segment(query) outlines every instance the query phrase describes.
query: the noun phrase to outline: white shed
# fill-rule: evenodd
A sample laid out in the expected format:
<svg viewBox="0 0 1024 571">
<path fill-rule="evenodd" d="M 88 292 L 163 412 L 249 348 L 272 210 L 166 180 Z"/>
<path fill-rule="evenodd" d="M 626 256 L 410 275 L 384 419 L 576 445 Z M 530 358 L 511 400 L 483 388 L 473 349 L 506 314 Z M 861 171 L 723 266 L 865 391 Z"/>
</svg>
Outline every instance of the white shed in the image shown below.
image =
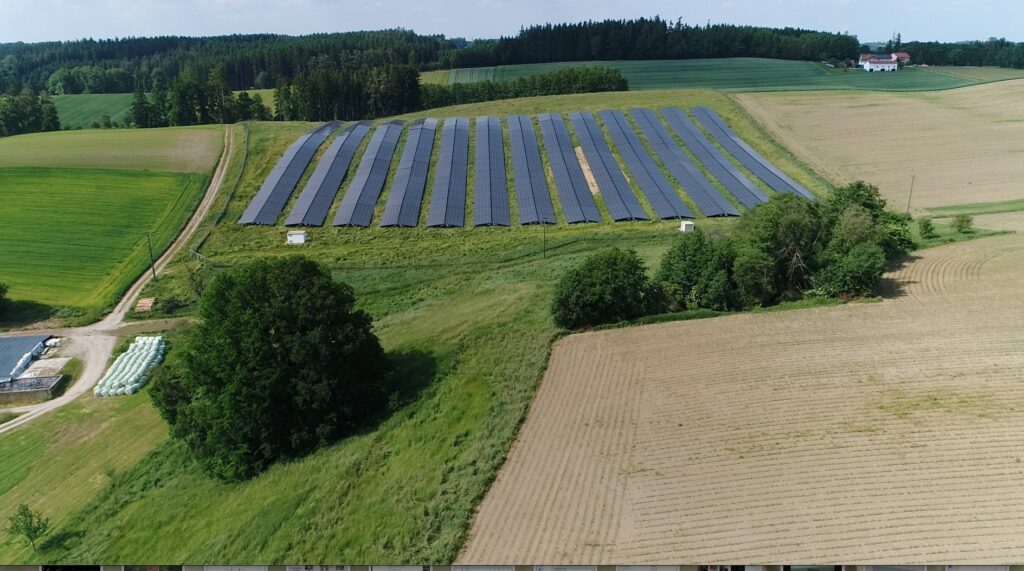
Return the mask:
<svg viewBox="0 0 1024 571">
<path fill-rule="evenodd" d="M 866 71 L 871 72 L 879 71 L 884 72 L 895 72 L 898 68 L 898 64 L 897 60 L 872 60 L 865 63 L 863 67 Z"/>
<path fill-rule="evenodd" d="M 286 244 L 291 245 L 302 245 L 306 243 L 307 237 L 307 232 L 304 230 L 300 230 L 296 231 L 288 231 L 287 233 Z"/>
<path fill-rule="evenodd" d="M 685 233 L 694 231 L 695 226 L 694 222 L 686 220 L 681 221 L 679 231 Z"/>
</svg>

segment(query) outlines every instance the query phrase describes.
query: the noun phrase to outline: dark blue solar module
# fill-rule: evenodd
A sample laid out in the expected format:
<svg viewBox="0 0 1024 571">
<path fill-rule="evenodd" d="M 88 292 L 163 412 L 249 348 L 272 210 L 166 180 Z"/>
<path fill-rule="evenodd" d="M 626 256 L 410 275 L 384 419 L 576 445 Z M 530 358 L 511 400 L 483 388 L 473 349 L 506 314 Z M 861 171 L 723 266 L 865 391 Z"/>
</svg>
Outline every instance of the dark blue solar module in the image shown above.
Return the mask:
<svg viewBox="0 0 1024 571">
<path fill-rule="evenodd" d="M 735 157 L 740 163 L 777 192 L 788 192 L 795 193 L 810 199 L 814 200 L 814 195 L 798 183 L 794 181 L 740 138 L 721 118 L 714 110 L 704 107 L 692 107 L 691 111 L 698 122 L 711 134 L 713 138 Z"/>
<path fill-rule="evenodd" d="M 387 176 L 395 149 L 403 129 L 403 121 L 390 121 L 379 126 L 375 130 L 361 159 L 353 179 L 346 192 L 333 222 L 333 226 L 369 226 L 374 210 Z"/>
<path fill-rule="evenodd" d="M 612 141 L 630 172 L 658 216 L 663 219 L 684 218 L 693 218 L 694 214 L 685 204 L 649 153 L 636 133 L 623 112 L 616 110 L 607 110 L 598 112 L 611 137 Z"/>
<path fill-rule="evenodd" d="M 666 108 L 661 110 L 671 127 L 698 159 L 719 182 L 744 206 L 751 208 L 767 200 L 766 194 L 752 181 L 743 174 L 703 133 L 689 118 L 683 110 L 678 108 Z"/>
<path fill-rule="evenodd" d="M 650 144 L 655 153 L 661 160 L 686 193 L 690 196 L 700 211 L 706 216 L 724 216 L 739 215 L 739 211 L 704 177 L 700 170 L 677 144 L 669 132 L 650 109 L 637 110 L 633 115 L 638 127 Z"/>
<path fill-rule="evenodd" d="M 548 113 L 537 116 L 564 215 L 567 223 L 592 222 L 602 222 L 600 214 L 585 178 L 566 126 L 561 115 Z"/>
<path fill-rule="evenodd" d="M 501 123 L 498 117 L 485 116 L 476 118 L 475 154 L 474 226 L 510 226 L 510 217 Z"/>
<path fill-rule="evenodd" d="M 400 161 L 391 186 L 381 221 L 381 227 L 415 227 L 418 223 L 421 205 L 427 179 L 430 160 L 438 121 L 434 119 L 417 120 L 411 124 Z"/>
<path fill-rule="evenodd" d="M 535 224 L 539 223 L 552 224 L 557 223 L 551 200 L 533 124 L 529 116 L 513 115 L 508 118 L 510 146 L 514 181 L 521 224 Z"/>
<path fill-rule="evenodd" d="M 319 147 L 333 131 L 342 125 L 342 121 L 332 121 L 322 125 L 299 137 L 285 152 L 275 165 L 238 221 L 239 224 L 250 224 L 271 225 L 275 224 L 303 173 Z"/>
<path fill-rule="evenodd" d="M 441 145 L 427 222 L 427 227 L 462 227 L 465 223 L 466 191 L 468 168 L 469 118 L 450 118 L 445 120 L 441 138 Z"/>
<path fill-rule="evenodd" d="M 633 192 L 631 187 L 619 167 L 593 115 L 588 112 L 576 112 L 568 114 L 599 190 L 604 199 L 610 215 L 614 221 L 631 220 L 645 220 L 649 218 Z"/>
<path fill-rule="evenodd" d="M 337 137 L 324 153 L 310 177 L 285 222 L 285 226 L 322 226 L 334 201 L 359 146 L 371 128 L 371 122 L 361 122 L 354 124 Z"/>
</svg>

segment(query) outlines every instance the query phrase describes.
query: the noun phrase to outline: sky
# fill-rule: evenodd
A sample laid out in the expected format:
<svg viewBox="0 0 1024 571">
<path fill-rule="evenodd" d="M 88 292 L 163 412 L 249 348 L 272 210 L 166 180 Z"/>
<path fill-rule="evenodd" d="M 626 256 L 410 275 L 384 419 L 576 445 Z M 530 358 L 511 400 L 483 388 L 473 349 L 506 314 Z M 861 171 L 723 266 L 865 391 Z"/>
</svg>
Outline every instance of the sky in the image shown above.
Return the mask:
<svg viewBox="0 0 1024 571">
<path fill-rule="evenodd" d="M 449 37 L 488 38 L 509 35 L 530 24 L 659 16 L 672 22 L 679 18 L 689 24 L 726 23 L 779 27 L 788 26 L 855 34 L 862 42 L 885 41 L 899 31 L 904 41 L 921 40 L 955 41 L 999 37 L 1024 42 L 1024 0 L 906 0 L 893 2 L 852 0 L 329 0 L 0 0 L 0 42 L 63 40 L 133 36 L 176 35 L 202 36 L 236 33 L 262 33 L 301 34 L 402 27 L 423 34 L 444 34 Z"/>
</svg>

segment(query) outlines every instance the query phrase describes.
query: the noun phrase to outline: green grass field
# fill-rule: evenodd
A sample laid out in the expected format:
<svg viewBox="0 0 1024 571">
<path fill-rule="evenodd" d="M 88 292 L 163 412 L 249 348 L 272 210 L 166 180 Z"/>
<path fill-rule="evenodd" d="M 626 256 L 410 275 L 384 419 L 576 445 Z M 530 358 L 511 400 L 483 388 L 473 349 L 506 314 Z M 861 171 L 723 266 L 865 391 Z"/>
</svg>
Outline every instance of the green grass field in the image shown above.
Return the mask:
<svg viewBox="0 0 1024 571">
<path fill-rule="evenodd" d="M 158 253 L 166 248 L 190 215 L 205 191 L 209 175 L 131 171 L 70 169 L 0 168 L 0 186 L 5 205 L 0 215 L 0 277 L 10 288 L 8 295 L 12 300 L 37 302 L 56 307 L 95 309 L 110 305 L 149 262 L 144 232 L 153 232 L 153 247 Z"/>
<path fill-rule="evenodd" d="M 134 95 L 130 93 L 117 93 L 115 94 L 82 94 L 53 96 L 53 100 L 58 112 L 62 129 L 90 129 L 94 122 L 100 122 L 103 115 L 109 115 L 113 121 L 124 126 Z"/>
<path fill-rule="evenodd" d="M 850 89 L 896 91 L 922 91 L 954 88 L 990 81 L 1024 76 L 1019 70 L 1008 70 L 964 72 L 973 68 L 907 68 L 895 73 L 869 73 L 859 69 L 846 70 L 829 68 L 816 62 L 747 58 L 664 60 L 658 61 L 599 61 L 532 64 L 450 70 L 449 83 L 469 82 L 485 80 L 505 81 L 567 67 L 583 65 L 597 65 L 618 68 L 629 82 L 631 91 L 674 88 L 701 88 L 731 91 L 754 91 Z M 975 68 L 979 70 L 992 70 L 998 68 Z"/>
<path fill-rule="evenodd" d="M 10 286 L 9 297 L 17 303 L 3 326 L 50 315 L 59 308 L 62 316 L 78 321 L 96 318 L 103 309 L 111 305 L 149 263 L 145 232 L 152 232 L 154 252 L 161 253 L 184 226 L 206 189 L 223 144 L 223 126 L 143 130 L 90 130 L 32 134 L 0 139 L 0 191 L 5 207 L 0 210 L 0 281 Z"/>
<path fill-rule="evenodd" d="M 251 130 L 247 166 L 222 219 L 203 246 L 211 272 L 260 255 L 275 256 L 298 252 L 327 264 L 337 278 L 351 284 L 386 348 L 423 387 L 380 425 L 301 460 L 283 464 L 244 484 L 222 484 L 205 477 L 177 444 L 164 441 L 164 429 L 146 428 L 147 450 L 125 462 L 116 446 L 123 434 L 121 418 L 100 407 L 90 396 L 69 410 L 81 423 L 106 422 L 106 431 L 85 436 L 96 457 L 80 468 L 56 460 L 63 449 L 46 437 L 50 426 L 40 422 L 0 438 L 0 450 L 10 450 L 14 469 L 0 465 L 0 481 L 8 481 L 9 493 L 0 493 L 0 521 L 22 498 L 31 498 L 53 521 L 62 540 L 36 558 L 48 561 L 122 560 L 331 560 L 451 563 L 463 543 L 472 513 L 502 463 L 544 369 L 552 338 L 558 334 L 547 309 L 558 276 L 597 249 L 614 246 L 635 248 L 652 268 L 678 233 L 676 221 L 574 226 L 446 229 L 310 228 L 308 245 L 298 250 L 284 246 L 283 227 L 241 227 L 234 223 L 284 148 L 309 127 L 300 123 L 256 123 Z M 723 95 L 708 91 L 665 91 L 512 100 L 444 109 L 421 114 L 442 117 L 462 114 L 561 111 L 614 107 L 705 104 L 715 107 L 758 149 L 773 156 L 791 174 L 821 190 L 823 183 L 770 141 Z M 175 294 L 190 302 L 185 256 L 142 295 Z M 136 403 L 130 422 L 152 427 L 160 424 L 145 392 L 125 399 Z M 45 480 L 33 478 L 34 468 L 54 462 L 66 470 L 66 490 L 48 488 Z M 0 561 L 23 561 L 33 557 L 22 546 L 0 544 Z M 233 181 L 244 146 L 240 137 L 227 181 Z M 109 476 L 97 475 L 97 465 L 118 465 Z M 703 220 L 698 223 L 713 226 L 735 223 L 727 220 Z M 8 444 L 12 438 L 24 439 L 21 447 Z"/>
<path fill-rule="evenodd" d="M 0 138 L 0 168 L 23 167 L 146 170 L 166 172 L 210 172 L 216 165 L 223 147 L 224 125 L 209 126 L 148 129 L 86 130 L 80 131 L 39 133 Z"/>
</svg>

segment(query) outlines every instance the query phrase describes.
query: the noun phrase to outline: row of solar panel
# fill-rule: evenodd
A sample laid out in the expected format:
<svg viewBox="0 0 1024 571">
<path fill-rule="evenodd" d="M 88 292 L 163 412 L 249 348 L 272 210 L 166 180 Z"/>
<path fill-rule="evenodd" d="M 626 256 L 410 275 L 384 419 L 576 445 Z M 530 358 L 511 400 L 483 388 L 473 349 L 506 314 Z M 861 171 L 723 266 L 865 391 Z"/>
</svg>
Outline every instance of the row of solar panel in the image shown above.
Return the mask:
<svg viewBox="0 0 1024 571">
<path fill-rule="evenodd" d="M 586 111 L 568 114 L 582 153 L 580 157 L 562 115 L 543 113 L 536 117 L 566 223 L 600 222 L 602 217 L 581 163 L 585 163 L 613 221 L 649 219 L 628 178 L 628 173 L 658 219 L 691 218 L 696 216 L 669 180 L 673 179 L 704 216 L 738 216 L 740 211 L 711 180 L 715 180 L 740 205 L 750 208 L 767 200 L 767 194 L 729 159 L 728 154 L 775 192 L 794 193 L 813 200 L 813 195 L 744 142 L 712 108 L 693 107 L 693 121 L 682 108 L 662 108 L 667 127 L 652 109 L 634 108 L 628 113 L 609 109 L 598 113 L 611 141 L 611 147 L 594 115 Z M 467 117 L 444 120 L 427 221 L 429 227 L 463 227 L 467 195 L 470 126 Z M 371 124 L 367 122 L 349 123 L 324 153 L 285 221 L 286 225 L 322 226 Z M 385 227 L 418 225 L 438 123 L 434 118 L 411 123 L 379 225 Z M 336 226 L 370 226 L 405 124 L 390 120 L 374 130 L 332 223 Z M 511 225 L 502 126 L 499 117 L 476 118 L 473 222 L 475 226 Z M 532 118 L 520 114 L 507 117 L 513 180 L 521 224 L 556 223 L 556 219 Z M 241 224 L 275 224 L 317 149 L 342 123 L 335 120 L 311 130 L 287 149 L 239 220 Z M 620 169 L 613 146 L 627 170 Z M 689 149 L 697 160 L 693 161 L 683 148 Z M 699 165 L 703 165 L 711 177 L 705 177 Z"/>
</svg>

